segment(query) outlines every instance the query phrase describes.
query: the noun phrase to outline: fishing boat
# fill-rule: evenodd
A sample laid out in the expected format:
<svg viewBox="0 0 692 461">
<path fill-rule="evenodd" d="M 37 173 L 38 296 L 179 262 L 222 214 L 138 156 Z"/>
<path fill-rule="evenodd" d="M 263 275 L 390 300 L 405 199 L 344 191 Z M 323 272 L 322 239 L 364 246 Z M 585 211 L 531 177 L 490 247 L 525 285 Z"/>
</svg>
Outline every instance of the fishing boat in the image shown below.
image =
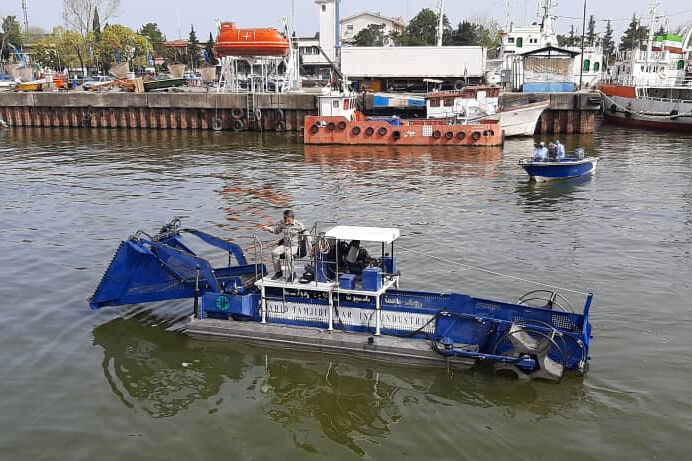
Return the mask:
<svg viewBox="0 0 692 461">
<path fill-rule="evenodd" d="M 574 156 L 570 157 L 566 157 L 558 160 L 536 160 L 532 157 L 521 159 L 518 164 L 526 171 L 532 181 L 543 181 L 567 179 L 596 173 L 597 162 L 599 158 L 595 156 L 591 157 L 585 157 L 582 149 L 577 149 Z"/>
<path fill-rule="evenodd" d="M 522 136 L 533 136 L 539 119 L 542 114 L 549 106 L 549 100 L 526 103 L 522 102 L 507 106 L 501 106 L 499 101 L 500 87 L 492 85 L 493 86 L 476 86 L 466 87 L 459 91 L 437 92 L 428 94 L 425 98 L 426 102 L 427 118 L 444 119 L 451 121 L 460 119 L 467 123 L 474 121 L 493 117 L 499 118 L 502 131 L 505 137 Z"/>
<path fill-rule="evenodd" d="M 609 122 L 637 127 L 687 132 L 692 132 L 692 27 L 685 35 L 671 34 L 654 35 L 654 31 L 661 25 L 657 21 L 665 16 L 658 16 L 654 3 L 651 12 L 651 23 L 649 29 L 649 37 L 644 49 L 637 47 L 631 50 L 618 52 L 608 80 L 599 86 L 604 102 L 604 118 Z"/>
<path fill-rule="evenodd" d="M 584 376 L 588 369 L 591 326 L 588 316 L 594 294 L 584 292 L 585 301 L 581 312 L 575 312 L 567 298 L 550 288 L 528 291 L 515 302 L 497 301 L 460 293 L 404 290 L 400 288 L 401 273 L 395 254 L 395 244 L 418 260 L 430 256 L 446 265 L 460 264 L 399 246 L 400 229 L 341 225 L 319 230 L 317 224 L 299 236 L 296 256 L 281 261 L 283 277 L 268 277 L 264 260 L 265 244 L 254 236 L 253 261 L 249 262 L 240 246 L 202 231 L 182 227 L 179 219 L 174 219 L 153 236 L 141 230 L 121 243 L 89 302 L 92 309 L 129 304 L 193 298 L 192 316 L 183 333 L 205 339 L 226 339 L 300 350 L 309 350 L 367 358 L 396 364 L 463 369 L 486 363 L 497 372 L 514 374 L 521 379 L 543 379 L 559 381 L 567 372 Z M 189 238 L 206 244 L 218 251 L 228 263 L 217 267 L 191 249 Z M 303 264 L 303 274 L 300 280 L 294 275 Z M 284 242 L 296 241 L 284 234 Z"/>
<path fill-rule="evenodd" d="M 34 91 L 41 91 L 46 83 L 46 79 L 37 80 L 26 82 L 22 82 L 17 84 L 14 89 L 17 91 L 29 92 Z"/>
<path fill-rule="evenodd" d="M 442 118 L 404 119 L 397 117 L 366 117 L 357 110 L 357 96 L 349 91 L 325 89 L 319 97 L 319 116 L 306 116 L 304 120 L 304 144 L 374 145 L 432 145 L 455 146 L 467 145 L 498 146 L 504 144 L 499 117 L 495 115 L 473 121 L 453 120 Z"/>
<path fill-rule="evenodd" d="M 226 56 L 277 56 L 282 57 L 287 56 L 290 48 L 288 40 L 279 33 L 278 30 L 271 28 L 257 28 L 241 29 L 237 28 L 233 22 L 221 22 L 219 25 L 219 32 L 215 48 L 217 55 L 221 57 Z"/>
</svg>

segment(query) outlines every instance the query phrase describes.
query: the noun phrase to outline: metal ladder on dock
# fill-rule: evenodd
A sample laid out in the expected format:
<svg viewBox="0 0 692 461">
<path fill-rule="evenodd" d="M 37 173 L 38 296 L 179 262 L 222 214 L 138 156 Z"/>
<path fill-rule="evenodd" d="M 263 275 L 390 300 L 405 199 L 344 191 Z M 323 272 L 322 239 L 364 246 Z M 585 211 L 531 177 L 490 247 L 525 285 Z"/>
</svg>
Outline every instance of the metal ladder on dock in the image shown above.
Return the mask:
<svg viewBox="0 0 692 461">
<path fill-rule="evenodd" d="M 247 130 L 253 129 L 257 131 L 262 131 L 262 127 L 261 120 L 258 120 L 256 116 L 256 103 L 254 89 L 249 87 L 246 96 L 246 111 L 248 123 Z"/>
</svg>

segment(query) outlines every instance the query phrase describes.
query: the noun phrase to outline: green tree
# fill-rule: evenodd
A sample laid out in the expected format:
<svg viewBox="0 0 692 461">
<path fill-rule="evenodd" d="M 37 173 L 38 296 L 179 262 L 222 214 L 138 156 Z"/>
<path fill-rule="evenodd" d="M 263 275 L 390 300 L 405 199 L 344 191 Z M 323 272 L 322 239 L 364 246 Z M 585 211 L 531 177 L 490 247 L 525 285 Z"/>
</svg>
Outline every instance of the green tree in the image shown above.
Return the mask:
<svg viewBox="0 0 692 461">
<path fill-rule="evenodd" d="M 640 26 L 635 14 L 633 14 L 632 19 L 627 29 L 621 38 L 619 50 L 623 51 L 640 48 L 647 39 L 648 37 L 648 28 L 645 26 Z"/>
<path fill-rule="evenodd" d="M 187 49 L 187 63 L 191 69 L 195 69 L 199 67 L 200 61 L 199 41 L 198 40 L 195 33 L 194 26 L 191 26 L 188 42 Z"/>
<path fill-rule="evenodd" d="M 438 17 L 436 13 L 430 9 L 424 8 L 411 20 L 404 30 L 403 34 L 392 34 L 392 38 L 396 44 L 408 46 L 431 46 L 436 44 L 437 33 Z M 443 18 L 443 29 L 448 37 L 451 32 L 451 27 L 448 19 L 445 14 Z"/>
<path fill-rule="evenodd" d="M 217 60 L 215 56 L 214 49 L 215 42 L 210 31 L 208 40 L 205 46 L 205 57 L 208 61 L 208 64 L 213 65 L 217 65 Z"/>
<path fill-rule="evenodd" d="M 474 24 L 469 21 L 464 20 L 463 22 L 459 23 L 457 29 L 453 30 L 451 34 L 451 44 L 455 46 L 462 46 L 479 45 L 478 29 L 478 25 Z"/>
<path fill-rule="evenodd" d="M 157 56 L 165 56 L 166 52 L 165 44 L 166 38 L 156 23 L 151 23 L 151 22 L 142 26 L 139 31 L 139 34 L 147 38 L 151 44 Z"/>
<path fill-rule="evenodd" d="M 104 56 L 103 67 L 109 67 L 108 64 L 116 61 L 116 54 L 120 55 L 122 59 L 127 59 L 132 65 L 134 69 L 145 67 L 147 66 L 147 56 L 153 49 L 151 44 L 147 38 L 122 25 L 115 24 L 104 27 L 100 41 L 96 45 L 100 56 Z"/>
<path fill-rule="evenodd" d="M 594 15 L 591 15 L 589 19 L 586 40 L 589 46 L 594 46 L 594 43 L 596 38 L 596 34 L 595 29 L 596 23 Z"/>
<path fill-rule="evenodd" d="M 613 40 L 613 31 L 610 19 L 608 20 L 606 26 L 606 30 L 602 40 L 603 52 L 608 62 L 610 62 L 614 59 L 615 55 L 615 44 Z"/>
<path fill-rule="evenodd" d="M 6 41 L 12 44 L 18 48 L 20 48 L 24 45 L 24 41 L 22 35 L 22 29 L 16 16 L 5 16 L 2 20 L 2 27 L 3 35 Z"/>
<path fill-rule="evenodd" d="M 361 30 L 355 35 L 353 44 L 356 46 L 361 46 L 365 47 L 370 46 L 384 46 L 385 36 L 383 30 L 385 25 L 371 24 L 368 27 Z"/>
<path fill-rule="evenodd" d="M 98 13 L 98 9 L 96 8 L 95 7 L 92 25 L 92 30 L 94 34 L 95 39 L 98 40 L 100 39 L 101 33 L 100 19 Z"/>
</svg>

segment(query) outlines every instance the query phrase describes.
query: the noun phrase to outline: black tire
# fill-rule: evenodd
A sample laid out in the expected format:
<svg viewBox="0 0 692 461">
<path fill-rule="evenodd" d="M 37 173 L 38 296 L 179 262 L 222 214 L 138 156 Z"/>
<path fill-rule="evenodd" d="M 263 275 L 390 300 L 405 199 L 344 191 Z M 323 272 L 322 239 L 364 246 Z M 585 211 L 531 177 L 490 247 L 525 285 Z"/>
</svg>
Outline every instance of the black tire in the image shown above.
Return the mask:
<svg viewBox="0 0 692 461">
<path fill-rule="evenodd" d="M 383 136 L 385 136 L 386 135 L 388 131 L 386 127 L 380 127 L 378 130 L 378 135 Z"/>
<path fill-rule="evenodd" d="M 239 120 L 234 120 L 232 125 L 233 131 L 243 131 L 245 127 L 243 120 L 237 119 Z"/>
<path fill-rule="evenodd" d="M 432 134 L 432 137 L 435 139 L 439 139 L 441 136 L 441 132 L 439 130 L 435 130 Z"/>
<path fill-rule="evenodd" d="M 310 128 L 310 133 L 313 134 L 313 135 L 318 133 L 319 129 L 318 125 L 317 124 L 313 124 Z"/>
<path fill-rule="evenodd" d="M 275 131 L 280 132 L 284 132 L 286 129 L 286 125 L 284 121 L 280 120 L 276 122 L 274 127 Z"/>
<path fill-rule="evenodd" d="M 478 141 L 481 137 L 481 133 L 477 131 L 474 131 L 471 136 L 474 141 Z"/>
<path fill-rule="evenodd" d="M 354 126 L 351 131 L 352 135 L 357 136 L 361 133 L 361 128 L 358 126 Z"/>
<path fill-rule="evenodd" d="M 611 113 L 615 113 L 617 112 L 617 108 L 615 104 L 612 104 L 610 107 L 610 111 Z"/>
<path fill-rule="evenodd" d="M 332 122 L 329 122 L 327 125 L 327 129 L 330 131 L 334 131 L 336 124 Z"/>
<path fill-rule="evenodd" d="M 445 138 L 448 140 L 452 140 L 454 136 L 454 133 L 451 131 L 449 131 L 445 133 Z"/>
<path fill-rule="evenodd" d="M 457 139 L 461 141 L 461 140 L 465 139 L 466 133 L 462 131 L 461 131 L 457 133 Z"/>
<path fill-rule="evenodd" d="M 257 108 L 256 108 L 253 115 L 256 121 L 260 121 L 262 118 L 262 114 L 261 109 Z"/>
<path fill-rule="evenodd" d="M 277 109 L 275 114 L 277 120 L 281 120 L 281 121 L 285 120 L 285 113 L 283 109 Z"/>
<path fill-rule="evenodd" d="M 221 119 L 219 118 L 214 118 L 212 122 L 212 130 L 215 131 L 219 131 L 223 130 L 223 123 Z"/>
<path fill-rule="evenodd" d="M 375 130 L 374 129 L 373 127 L 368 127 L 367 129 L 366 127 L 365 133 L 367 136 L 371 136 L 373 135 Z"/>
<path fill-rule="evenodd" d="M 392 134 L 393 139 L 396 140 L 400 139 L 401 135 L 401 132 L 398 130 L 394 130 Z"/>
<path fill-rule="evenodd" d="M 237 119 L 241 119 L 243 115 L 243 110 L 239 108 L 234 108 L 231 110 L 231 114 L 232 118 Z"/>
<path fill-rule="evenodd" d="M 337 125 L 338 129 L 343 131 L 346 127 L 346 122 L 344 121 L 339 121 Z"/>
</svg>

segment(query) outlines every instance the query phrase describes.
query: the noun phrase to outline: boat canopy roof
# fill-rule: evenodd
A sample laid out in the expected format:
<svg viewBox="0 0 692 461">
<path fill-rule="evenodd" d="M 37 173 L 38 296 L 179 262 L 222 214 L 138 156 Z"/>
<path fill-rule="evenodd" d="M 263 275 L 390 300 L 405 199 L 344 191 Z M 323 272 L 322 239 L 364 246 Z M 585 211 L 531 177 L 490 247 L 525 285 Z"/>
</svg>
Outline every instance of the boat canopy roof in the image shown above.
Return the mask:
<svg viewBox="0 0 692 461">
<path fill-rule="evenodd" d="M 325 233 L 326 237 L 334 238 L 340 240 L 354 240 L 376 242 L 386 243 L 389 244 L 399 238 L 400 234 L 399 229 L 393 228 L 368 227 L 358 226 L 349 226 L 339 225 L 330 229 Z"/>
</svg>

